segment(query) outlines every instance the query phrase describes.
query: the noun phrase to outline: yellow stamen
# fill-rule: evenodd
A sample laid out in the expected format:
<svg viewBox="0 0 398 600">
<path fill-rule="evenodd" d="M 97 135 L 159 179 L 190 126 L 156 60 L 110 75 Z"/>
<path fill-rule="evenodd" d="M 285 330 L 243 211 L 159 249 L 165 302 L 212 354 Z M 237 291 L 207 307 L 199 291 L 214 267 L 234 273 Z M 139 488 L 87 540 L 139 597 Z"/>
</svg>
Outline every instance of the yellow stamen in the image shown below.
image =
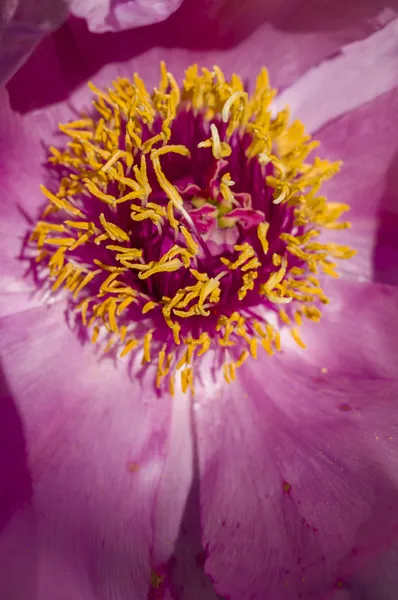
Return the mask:
<svg viewBox="0 0 398 600">
<path fill-rule="evenodd" d="M 210 129 L 212 136 L 210 139 L 205 141 L 198 144 L 198 148 L 212 147 L 213 156 L 217 159 L 225 158 L 231 155 L 232 151 L 230 145 L 226 142 L 221 142 L 218 130 L 215 124 L 210 124 Z"/>
<path fill-rule="evenodd" d="M 246 350 L 244 350 L 241 354 L 239 358 L 236 362 L 236 367 L 240 368 L 249 356 L 249 352 Z"/>
<path fill-rule="evenodd" d="M 111 206 L 115 206 L 115 199 L 113 195 L 107 194 L 103 192 L 91 181 L 87 179 L 86 178 L 85 182 L 87 190 L 98 199 Z"/>
<path fill-rule="evenodd" d="M 132 303 L 134 302 L 134 298 L 132 297 L 127 297 L 120 303 L 117 309 L 117 315 L 120 316 L 125 309 Z"/>
<path fill-rule="evenodd" d="M 100 171 L 105 173 L 122 157 L 124 153 L 119 149 L 105 164 L 101 169 L 102 170 Z"/>
<path fill-rule="evenodd" d="M 188 248 L 193 255 L 195 256 L 198 252 L 199 246 L 193 239 L 191 235 L 187 229 L 183 226 L 180 227 L 181 233 L 182 233 Z"/>
<path fill-rule="evenodd" d="M 232 106 L 237 100 L 241 98 L 245 100 L 247 103 L 247 93 L 245 92 L 239 91 L 235 91 L 225 103 L 223 108 L 222 111 L 222 119 L 224 123 L 228 123 L 230 110 Z"/>
<path fill-rule="evenodd" d="M 182 206 L 183 200 L 176 188 L 167 180 L 161 168 L 159 156 L 170 152 L 180 154 L 180 155 L 190 157 L 190 152 L 186 147 L 181 145 L 169 145 L 159 149 L 151 151 L 151 158 L 156 176 L 160 186 L 172 202 L 177 207 Z"/>
<path fill-rule="evenodd" d="M 299 333 L 297 328 L 292 328 L 290 331 L 291 334 L 294 340 L 301 348 L 305 349 L 306 347 L 305 343 L 301 340 Z"/>
<path fill-rule="evenodd" d="M 150 330 L 145 334 L 144 339 L 144 349 L 143 347 L 144 352 L 144 356 L 143 358 L 144 362 L 151 362 L 150 348 L 152 337 L 153 332 Z"/>
<path fill-rule="evenodd" d="M 157 306 L 157 303 L 152 301 L 148 301 L 143 307 L 142 309 L 142 313 L 145 314 Z"/>
<path fill-rule="evenodd" d="M 179 270 L 183 263 L 178 259 L 174 259 L 162 264 L 160 263 L 156 264 L 147 270 L 138 274 L 139 279 L 146 279 L 151 276 L 157 273 L 164 272 L 171 272 Z M 142 264 L 141 267 L 145 267 Z"/>
<path fill-rule="evenodd" d="M 105 231 L 108 235 L 113 241 L 128 242 L 130 239 L 127 233 L 122 230 L 121 228 L 114 224 L 107 221 L 103 213 L 101 213 L 99 217 L 101 223 Z"/>
<path fill-rule="evenodd" d="M 257 230 L 257 235 L 262 247 L 264 254 L 267 254 L 269 248 L 269 244 L 266 238 L 266 237 L 270 224 L 265 222 L 263 222 L 258 225 Z"/>
<path fill-rule="evenodd" d="M 72 297 L 76 299 L 81 290 L 93 280 L 101 271 L 100 269 L 98 270 L 89 272 L 86 275 L 80 283 L 76 289 Z"/>
<path fill-rule="evenodd" d="M 246 93 L 242 80 L 234 75 L 228 80 L 217 66 L 200 70 L 194 65 L 188 69 L 181 89 L 163 62 L 159 87 L 150 94 L 136 73 L 131 81 L 119 77 L 108 90 L 101 91 L 90 83 L 97 115 L 92 118 L 82 117 L 59 127 L 69 139 L 63 150 L 50 146 L 50 164 L 63 169 L 57 192 L 40 187 L 48 202 L 29 240 L 37 246 L 36 264 L 47 268 L 54 293 L 63 287 L 72 294 L 75 301 L 81 292 L 83 297 L 75 304 L 84 326 L 93 327 L 92 340 L 104 339 L 106 352 L 119 342 L 123 348 L 119 356 L 128 355 L 134 348 L 143 346 L 143 363 L 151 363 L 151 350 L 156 359 L 156 385 L 159 389 L 167 375 L 170 392 L 174 394 L 174 369 L 181 369 L 182 391 L 193 390 L 194 364 L 209 348 L 234 355 L 223 364 L 224 377 L 229 383 L 235 379 L 236 371 L 249 357 L 257 358 L 258 341 L 269 355 L 282 348 L 278 327 L 255 319 L 250 307 L 256 298 L 272 309 L 280 327 L 287 326 L 299 347 L 306 348 L 299 334 L 304 317 L 317 323 L 323 315 L 317 305 L 328 303 L 319 274 L 337 277 L 336 261 L 350 258 L 354 253 L 349 247 L 323 241 L 322 230 L 349 228 L 350 223 L 338 221 L 349 207 L 341 203 L 329 203 L 319 192 L 320 185 L 338 171 L 341 165 L 317 158 L 309 162 L 308 155 L 317 146 L 299 121 L 290 122 L 289 109 L 273 116 L 269 107 L 275 93 L 270 86 L 266 69 L 261 70 L 253 95 Z M 194 167 L 188 147 L 170 143 L 179 115 L 185 111 L 201 112 L 209 137 L 197 145 L 212 150 L 206 154 L 215 166 L 208 197 L 183 197 L 178 184 L 166 179 L 176 154 L 186 158 L 187 172 Z M 255 194 L 242 189 L 242 181 L 232 181 L 233 163 L 228 160 L 244 137 L 244 157 L 263 176 L 267 199 L 272 192 L 274 208 L 260 206 Z M 212 249 L 212 230 L 200 237 L 200 228 L 189 209 L 207 206 L 219 228 L 234 227 L 240 241 L 225 256 Z M 240 227 L 239 219 L 227 217 L 234 208 L 250 209 L 254 207 L 283 226 L 278 240 L 274 233 L 274 225 L 264 220 L 255 229 Z M 156 318 L 163 318 L 167 327 L 165 340 L 152 339 L 154 328 L 147 331 L 140 340 L 131 338 L 131 318 L 147 323 L 156 307 Z M 153 299 L 151 293 L 157 294 L 165 281 L 165 294 Z M 227 268 L 216 276 L 218 259 Z M 285 219 L 282 211 L 290 211 L 291 219 Z M 178 361 L 172 349 L 179 345 Z"/>
<path fill-rule="evenodd" d="M 99 335 L 100 330 L 98 326 L 95 326 L 93 330 L 93 332 L 91 340 L 93 344 L 96 343 L 97 340 Z"/>
<path fill-rule="evenodd" d="M 138 345 L 138 341 L 135 339 L 131 339 L 133 340 L 129 340 L 125 345 L 123 350 L 120 354 L 120 357 L 124 357 L 125 356 L 130 352 Z"/>
<path fill-rule="evenodd" d="M 172 200 L 170 200 L 167 205 L 167 216 L 170 224 L 173 229 L 177 232 L 179 223 L 177 219 L 174 216 L 173 208 L 173 204 L 174 204 Z"/>
</svg>

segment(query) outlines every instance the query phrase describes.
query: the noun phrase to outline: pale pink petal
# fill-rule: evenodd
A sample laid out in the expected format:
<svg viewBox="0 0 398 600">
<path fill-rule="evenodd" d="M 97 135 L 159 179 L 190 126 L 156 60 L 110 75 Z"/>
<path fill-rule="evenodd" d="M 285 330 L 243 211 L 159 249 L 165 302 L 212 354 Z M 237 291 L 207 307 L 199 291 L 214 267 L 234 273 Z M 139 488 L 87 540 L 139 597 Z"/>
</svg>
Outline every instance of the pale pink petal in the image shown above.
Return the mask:
<svg viewBox="0 0 398 600">
<path fill-rule="evenodd" d="M 71 12 L 77 17 L 86 18 L 90 31 L 97 33 L 101 33 L 109 31 L 118 31 L 152 24 L 166 19 L 179 8 L 183 0 L 73 0 L 69 0 Z"/>
<path fill-rule="evenodd" d="M 276 112 L 286 105 L 290 106 L 294 115 L 305 123 L 308 131 L 314 133 L 330 121 L 356 108 L 397 86 L 398 58 L 398 19 L 395 19 L 382 29 L 365 39 L 345 46 L 337 56 L 308 71 L 288 89 L 278 97 L 274 107 Z"/>
<path fill-rule="evenodd" d="M 41 131 L 31 122 L 27 128 L 20 117 L 10 109 L 7 92 L 3 89 L 0 93 L 0 174 L 1 190 L 0 247 L 1 261 L 0 284 L 0 316 L 10 314 L 38 304 L 43 300 L 37 290 L 32 278 L 28 276 L 29 262 L 21 260 L 24 243 L 33 224 L 38 217 L 39 208 L 43 205 L 43 197 L 39 188 L 44 172 L 42 164 L 46 158 L 41 141 Z M 48 130 L 52 129 L 54 125 L 50 124 Z"/>
<path fill-rule="evenodd" d="M 398 419 L 395 407 L 398 399 L 398 381 L 384 374 L 381 365 L 362 370 L 357 367 L 355 378 L 345 355 L 331 364 L 327 374 L 320 371 L 324 363 L 315 360 L 310 346 L 302 356 L 289 349 L 283 356 L 259 359 L 258 363 L 247 361 L 240 371 L 235 385 L 227 386 L 223 383 L 196 390 L 197 408 L 195 412 L 201 472 L 201 494 L 203 541 L 207 556 L 204 567 L 219 594 L 235 600 L 325 599 L 337 588 L 347 572 L 346 564 L 354 557 L 376 555 L 398 535 L 398 464 L 395 449 L 398 433 Z M 377 322 L 377 311 L 367 328 L 373 328 L 373 336 L 368 340 L 358 339 L 355 346 L 360 352 L 363 343 L 371 344 L 370 352 L 379 353 L 386 359 L 389 352 L 395 357 L 398 340 L 397 331 L 385 330 L 389 323 Z M 331 328 L 324 331 L 319 324 L 319 341 L 337 351 L 338 344 Z M 364 293 L 380 294 L 381 305 L 385 297 L 385 289 L 377 286 L 365 286 Z M 385 307 L 386 314 L 393 320 L 398 299 L 397 290 L 391 288 L 396 304 Z M 334 330 L 347 329 L 348 317 L 335 324 Z M 349 344 L 357 328 L 345 332 Z M 339 310 L 344 315 L 345 306 Z"/>
<path fill-rule="evenodd" d="M 44 206 L 44 197 L 40 190 L 40 183 L 48 184 L 48 172 L 47 168 L 48 146 L 57 142 L 58 132 L 58 123 L 74 118 L 74 108 L 67 104 L 57 105 L 46 111 L 41 111 L 24 118 L 11 110 L 7 92 L 3 87 L 0 91 L 0 181 L 1 185 L 0 242 L 1 267 L 0 276 L 0 316 L 10 314 L 43 303 L 44 295 L 38 293 L 29 269 L 29 261 L 22 260 L 25 242 L 39 216 L 40 209 Z"/>
<path fill-rule="evenodd" d="M 323 316 L 320 323 L 305 322 L 300 333 L 307 346 L 306 350 L 296 349 L 302 358 L 322 368 L 338 372 L 354 384 L 357 377 L 370 378 L 393 379 L 397 377 L 396 358 L 398 354 L 398 321 L 396 317 L 398 306 L 398 289 L 392 286 L 345 280 L 330 280 L 325 282 L 324 289 L 330 301 L 329 305 L 323 309 Z"/>
<path fill-rule="evenodd" d="M 0 171 L 1 193 L 1 224 L 0 247 L 2 262 L 0 279 L 1 283 L 1 293 L 8 292 L 17 293 L 25 291 L 32 291 L 33 283 L 24 279 L 24 273 L 28 265 L 22 263 L 19 259 L 22 249 L 23 240 L 30 224 L 28 215 L 26 211 L 26 201 L 36 210 L 42 201 L 40 197 L 39 182 L 41 171 L 39 148 L 39 140 L 35 140 L 32 135 L 27 135 L 21 119 L 10 110 L 7 93 L 4 89 L 0 91 Z"/>
<path fill-rule="evenodd" d="M 19 461 L 2 464 L 1 482 L 11 491 L 1 513 L 3 532 L 0 541 L 0 597 L 14 600 L 68 598 L 82 600 L 146 598 L 150 582 L 151 559 L 157 514 L 173 523 L 167 532 L 172 534 L 178 529 L 183 503 L 190 485 L 190 464 L 178 460 L 173 469 L 172 463 L 176 458 L 175 442 L 182 454 L 190 449 L 190 430 L 185 426 L 176 436 L 175 423 L 181 422 L 179 406 L 155 395 L 145 380 L 128 376 L 125 363 L 101 357 L 90 344 L 82 348 L 75 333 L 66 326 L 63 305 L 59 304 L 16 314 L 0 321 L 3 368 L 7 379 L 6 403 L 9 407 L 8 420 L 14 432 L 12 448 L 2 436 L 2 453 L 19 446 Z M 172 515 L 158 510 L 155 506 L 174 506 Z M 175 489 L 172 472 L 179 468 L 179 487 Z M 175 497 L 181 493 L 182 502 Z"/>
<path fill-rule="evenodd" d="M 174 550 L 175 543 L 180 530 L 181 518 L 184 512 L 192 478 L 193 458 L 193 450 L 191 442 L 191 405 L 186 395 L 179 395 L 172 400 L 170 397 L 163 397 L 161 401 L 167 404 L 173 402 L 175 408 L 173 412 L 169 433 L 171 441 L 158 491 L 154 521 L 155 529 L 152 553 L 152 560 L 154 565 L 165 564 Z"/>
<path fill-rule="evenodd" d="M 366 39 L 348 45 L 335 57 L 310 70 L 277 98 L 274 107 L 275 112 L 287 104 L 291 107 L 293 117 L 301 119 L 309 130 L 313 132 L 322 128 L 315 136 L 321 143 L 321 154 L 333 160 L 343 160 L 342 172 L 324 186 L 323 190 L 331 200 L 347 203 L 352 207 L 348 216 L 353 228 L 344 231 L 328 232 L 327 240 L 350 245 L 358 251 L 357 256 L 341 265 L 339 269 L 345 276 L 394 283 L 398 283 L 398 240 L 395 232 L 398 225 L 398 210 L 396 200 L 398 189 L 395 175 L 398 148 L 397 137 L 392 125 L 398 114 L 398 89 L 397 85 L 398 59 L 398 20 L 394 19 L 384 28 Z"/>
<path fill-rule="evenodd" d="M 395 129 L 392 124 L 397 121 L 398 109 L 398 87 L 349 113 L 323 128 L 316 136 L 321 142 L 322 153 L 332 160 L 343 160 L 343 166 L 338 176 L 326 183 L 322 189 L 330 200 L 349 204 L 351 209 L 346 218 L 352 222 L 352 229 L 336 232 L 328 232 L 328 238 L 338 243 L 349 244 L 358 251 L 357 256 L 339 265 L 339 271 L 350 277 L 370 279 L 388 283 L 398 284 L 398 238 L 396 234 L 398 223 L 398 205 L 397 201 L 398 189 L 398 143 Z"/>
</svg>

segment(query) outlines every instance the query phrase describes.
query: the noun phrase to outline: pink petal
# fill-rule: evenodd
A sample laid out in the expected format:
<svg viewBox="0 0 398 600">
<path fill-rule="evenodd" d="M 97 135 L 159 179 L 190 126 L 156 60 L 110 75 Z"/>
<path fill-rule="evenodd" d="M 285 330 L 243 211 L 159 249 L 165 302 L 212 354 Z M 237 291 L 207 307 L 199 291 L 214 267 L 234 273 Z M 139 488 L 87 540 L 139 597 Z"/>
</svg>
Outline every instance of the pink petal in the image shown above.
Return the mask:
<svg viewBox="0 0 398 600">
<path fill-rule="evenodd" d="M 146 598 L 150 581 L 151 555 L 162 540 L 160 529 L 154 542 L 156 520 L 159 516 L 166 522 L 158 525 L 170 537 L 168 551 L 172 551 L 191 477 L 190 461 L 181 462 L 176 454 L 190 453 L 190 431 L 179 405 L 155 396 L 144 379 L 130 379 L 122 362 L 117 364 L 96 354 L 92 346 L 82 347 L 64 322 L 63 307 L 61 303 L 50 308 L 42 307 L 23 312 L 1 320 L 2 360 L 9 390 L 1 404 L 7 418 L 5 427 L 14 433 L 7 447 L 7 437 L 1 437 L 1 457 L 7 450 L 14 450 L 5 463 L 1 462 L 1 481 L 7 491 L 1 512 L 1 524 L 4 528 L 0 542 L 0 597 L 21 600 L 32 597 L 49 600 L 59 596 L 80 600 Z M 176 458 L 179 472 L 178 488 L 175 484 Z M 174 507 L 171 513 L 160 510 L 162 506 Z M 181 430 L 176 432 L 176 423 L 181 423 Z"/>
<path fill-rule="evenodd" d="M 2 193 L 0 224 L 1 228 L 0 243 L 1 267 L 0 281 L 1 285 L 0 302 L 0 315 L 7 314 L 35 304 L 39 301 L 38 294 L 33 298 L 35 287 L 32 281 L 26 277 L 28 263 L 20 260 L 24 240 L 28 230 L 32 223 L 31 218 L 37 218 L 37 209 L 43 201 L 39 187 L 41 172 L 40 156 L 41 156 L 40 140 L 35 140 L 31 134 L 27 135 L 22 120 L 10 110 L 7 93 L 4 89 L 0 93 L 0 178 Z"/>
<path fill-rule="evenodd" d="M 200 461 L 203 541 L 208 556 L 204 569 L 211 577 L 218 593 L 233 600 L 327 599 L 346 572 L 346 563 L 354 556 L 376 553 L 398 535 L 398 488 L 396 442 L 398 427 L 396 405 L 398 397 L 398 381 L 384 377 L 380 367 L 353 376 L 345 355 L 324 374 L 320 371 L 324 362 L 311 363 L 312 347 L 301 357 L 290 350 L 282 356 L 247 362 L 240 371 L 238 381 L 232 386 L 219 385 L 197 391 L 197 409 L 195 413 Z M 386 330 L 376 311 L 368 327 L 373 326 L 372 351 L 387 357 L 387 351 L 396 356 L 398 333 Z M 319 324 L 320 342 L 337 346 L 332 330 L 325 332 Z M 384 300 L 385 289 L 364 286 L 364 294 L 380 295 L 380 301 Z M 353 327 L 344 333 L 349 344 L 354 331 Z M 387 305 L 386 312 L 393 321 L 394 307 Z M 348 317 L 341 322 L 341 330 L 347 327 Z M 356 349 L 360 351 L 362 340 L 357 340 Z M 394 288 L 395 305 L 398 298 Z"/>
<path fill-rule="evenodd" d="M 166 19 L 179 8 L 183 0 L 116 0 L 116 2 L 109 0 L 69 0 L 71 11 L 77 17 L 85 18 L 88 24 L 89 30 L 96 33 L 101 33 L 109 31 L 119 31 L 135 27 L 139 27 L 162 21 Z"/>
<path fill-rule="evenodd" d="M 315 134 L 321 143 L 322 153 L 329 158 L 344 161 L 342 173 L 323 187 L 330 200 L 348 203 L 352 207 L 348 217 L 353 228 L 327 237 L 349 245 L 358 250 L 357 257 L 341 265 L 340 271 L 350 277 L 374 279 L 388 283 L 398 283 L 398 240 L 395 232 L 398 226 L 398 212 L 395 200 L 397 185 L 395 176 L 398 144 L 394 129 L 391 125 L 398 110 L 398 91 L 396 77 L 398 70 L 398 20 L 394 19 L 384 28 L 366 39 L 355 42 L 343 48 L 340 54 L 310 70 L 277 98 L 275 105 L 275 111 L 289 103 L 294 116 L 302 119 L 309 131 L 315 131 L 323 127 L 322 132 Z"/>
<path fill-rule="evenodd" d="M 355 381 L 356 378 L 395 379 L 397 374 L 396 361 L 398 354 L 398 320 L 396 316 L 398 305 L 398 289 L 391 286 L 344 280 L 325 281 L 324 289 L 331 303 L 322 310 L 324 314 L 320 322 L 312 324 L 308 322 L 304 324 L 301 333 L 303 339 L 307 346 L 306 350 L 296 350 L 302 357 L 313 364 L 332 371 L 337 371 L 344 377 Z"/>
<path fill-rule="evenodd" d="M 4 0 L 0 6 L 0 23 L 2 27 L 6 26 L 13 16 L 17 7 L 19 0 Z"/>
<path fill-rule="evenodd" d="M 260 222 L 264 221 L 264 213 L 248 208 L 236 208 L 229 212 L 225 219 L 225 220 L 234 219 L 238 220 L 244 229 L 249 229 L 249 228 L 257 226 Z"/>
<path fill-rule="evenodd" d="M 2 190 L 0 220 L 0 254 L 2 263 L 0 277 L 0 316 L 10 314 L 43 303 L 43 296 L 38 293 L 31 276 L 28 272 L 29 262 L 21 259 L 24 243 L 39 215 L 40 210 L 44 204 L 44 198 L 40 190 L 40 183 L 48 183 L 48 173 L 46 168 L 48 156 L 47 146 L 57 142 L 58 123 L 74 118 L 73 106 L 64 104 L 54 106 L 45 111 L 38 111 L 23 118 L 10 108 L 7 91 L 3 88 L 0 92 L 0 181 Z M 85 105 L 79 102 L 80 109 Z"/>
<path fill-rule="evenodd" d="M 67 16 L 67 0 L 2 0 L 0 8 L 0 83 L 5 84 L 29 56 L 45 35 L 60 26 Z"/>
<path fill-rule="evenodd" d="M 154 521 L 155 525 L 154 538 L 151 557 L 154 565 L 165 564 L 174 550 L 175 543 L 180 531 L 181 519 L 185 509 L 186 503 L 192 480 L 193 468 L 193 450 L 191 436 L 192 429 L 191 418 L 191 405 L 186 395 L 178 395 L 173 400 L 169 397 L 163 397 L 161 401 L 168 405 L 172 401 L 174 406 L 169 432 L 169 446 L 166 460 L 157 496 Z"/>
<path fill-rule="evenodd" d="M 63 106 L 31 116 L 27 119 L 22 118 L 10 109 L 8 95 L 4 87 L 0 92 L 0 181 L 2 190 L 0 220 L 0 250 L 1 262 L 0 285 L 0 316 L 19 311 L 42 303 L 43 297 L 38 293 L 31 276 L 28 276 L 29 261 L 21 260 L 24 243 L 39 215 L 39 211 L 43 204 L 43 197 L 39 185 L 47 180 L 45 165 L 48 156 L 43 143 L 44 138 L 47 144 L 53 143 L 57 130 L 57 123 L 64 118 L 71 118 L 72 112 L 70 107 Z"/>
<path fill-rule="evenodd" d="M 398 144 L 395 129 L 392 125 L 398 113 L 398 88 L 395 89 L 360 107 L 326 126 L 316 137 L 320 140 L 323 154 L 332 160 L 343 159 L 343 166 L 340 174 L 326 184 L 322 189 L 329 199 L 349 204 L 352 208 L 346 217 L 352 222 L 352 229 L 337 232 L 335 236 L 328 232 L 328 238 L 337 242 L 350 245 L 358 250 L 357 256 L 339 265 L 339 271 L 350 277 L 373 279 L 387 283 L 398 284 L 398 241 L 396 233 L 398 225 L 398 206 L 396 201 L 398 189 L 397 171 L 398 167 Z"/>
<path fill-rule="evenodd" d="M 217 224 L 215 215 L 216 211 L 215 207 L 206 204 L 201 207 L 190 211 L 190 215 L 198 231 L 203 235 L 208 234 Z"/>
<path fill-rule="evenodd" d="M 389 13 L 373 3 L 365 3 L 361 0 L 352 0 L 349 7 L 341 0 L 326 5 L 315 0 L 300 2 L 296 0 L 273 1 L 253 0 L 243 4 L 238 0 L 228 2 L 185 0 L 179 9 L 167 21 L 135 30 L 133 35 L 129 30 L 117 36 L 108 33 L 98 37 L 90 33 L 83 22 L 71 20 L 67 25 L 43 42 L 29 62 L 19 72 L 10 84 L 13 105 L 24 112 L 66 98 L 66 87 L 71 90 L 91 77 L 105 65 L 113 64 L 97 82 L 106 83 L 119 72 L 130 76 L 133 71 L 139 71 L 149 85 L 157 84 L 159 60 L 164 59 L 177 77 L 181 77 L 184 69 L 192 62 L 208 65 L 219 64 L 228 74 L 235 70 L 251 83 L 264 64 L 270 68 L 272 84 L 281 88 L 289 85 L 308 69 L 340 50 L 342 45 L 365 37 L 380 28 L 381 24 L 392 19 L 396 13 L 392 8 Z M 51 60 L 51 80 L 47 77 Z M 32 80 L 36 84 L 32 90 Z M 51 56 L 55 51 L 57 58 Z"/>
<path fill-rule="evenodd" d="M 294 115 L 305 123 L 308 131 L 312 134 L 329 122 L 392 89 L 397 86 L 398 58 L 398 19 L 395 19 L 381 30 L 366 38 L 343 47 L 337 56 L 308 71 L 287 90 L 279 96 L 275 105 L 275 110 L 279 110 L 289 104 Z"/>
</svg>

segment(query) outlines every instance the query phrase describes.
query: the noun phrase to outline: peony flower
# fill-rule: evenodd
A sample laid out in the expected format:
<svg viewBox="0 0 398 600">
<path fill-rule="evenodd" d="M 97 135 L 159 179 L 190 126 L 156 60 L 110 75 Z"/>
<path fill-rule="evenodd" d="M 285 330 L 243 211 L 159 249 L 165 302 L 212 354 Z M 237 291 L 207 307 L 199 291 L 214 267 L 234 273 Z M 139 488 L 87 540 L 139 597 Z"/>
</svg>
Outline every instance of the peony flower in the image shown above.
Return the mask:
<svg viewBox="0 0 398 600">
<path fill-rule="evenodd" d="M 394 174 L 397 52 L 397 21 L 392 13 L 357 7 L 352 28 L 349 13 L 342 22 L 335 3 L 325 21 L 324 6 L 302 16 L 300 4 L 287 6 L 284 18 L 271 6 L 243 11 L 234 3 L 221 23 L 187 1 L 168 22 L 138 31 L 129 49 L 131 33 L 95 36 L 73 21 L 47 40 L 2 93 L 0 123 L 2 201 L 0 250 L 1 264 L 2 425 L 0 579 L 2 597 L 16 599 L 229 598 L 233 600 L 313 598 L 395 598 L 397 524 L 396 403 L 397 302 L 395 178 Z M 282 92 L 274 98 L 263 63 Z"/>
</svg>

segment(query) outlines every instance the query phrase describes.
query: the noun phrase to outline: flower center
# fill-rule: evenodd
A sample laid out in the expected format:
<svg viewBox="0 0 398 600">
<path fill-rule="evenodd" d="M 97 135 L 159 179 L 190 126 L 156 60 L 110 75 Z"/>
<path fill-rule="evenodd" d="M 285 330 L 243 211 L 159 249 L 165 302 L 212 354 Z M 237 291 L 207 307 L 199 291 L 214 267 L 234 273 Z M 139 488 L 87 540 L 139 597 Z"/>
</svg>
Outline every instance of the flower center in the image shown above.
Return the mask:
<svg viewBox="0 0 398 600">
<path fill-rule="evenodd" d="M 304 317 L 317 322 L 321 316 L 320 305 L 327 302 L 317 274 L 336 276 L 334 259 L 348 258 L 354 254 L 348 247 L 318 241 L 322 228 L 338 229 L 350 226 L 337 221 L 349 206 L 328 202 L 317 193 L 322 182 L 337 172 L 340 165 L 316 158 L 311 164 L 304 161 L 318 143 L 311 141 L 299 120 L 290 124 L 287 109 L 272 117 L 269 108 L 274 95 L 265 68 L 259 75 L 254 92 L 250 97 L 236 74 L 228 82 L 219 68 L 198 70 L 196 64 L 188 69 L 181 90 L 162 62 L 160 84 L 150 95 L 141 79 L 135 74 L 132 81 L 118 78 L 106 92 L 89 85 L 96 95 L 94 115 L 59 126 L 70 140 L 64 149 L 51 147 L 50 165 L 59 187 L 54 193 L 42 185 L 42 190 L 49 202 L 30 239 L 38 245 L 37 260 L 52 280 L 53 293 L 63 286 L 69 291 L 73 308 L 80 314 L 83 327 L 92 329 L 92 340 L 105 342 L 105 351 L 116 350 L 122 356 L 140 356 L 144 365 L 153 367 L 158 389 L 166 382 L 173 393 L 175 372 L 179 372 L 183 391 L 194 388 L 194 367 L 203 354 L 214 349 L 214 365 L 222 367 L 227 383 L 235 379 L 235 371 L 261 347 L 270 355 L 280 350 L 280 327 L 289 327 L 293 339 L 304 348 L 299 332 Z"/>
</svg>

